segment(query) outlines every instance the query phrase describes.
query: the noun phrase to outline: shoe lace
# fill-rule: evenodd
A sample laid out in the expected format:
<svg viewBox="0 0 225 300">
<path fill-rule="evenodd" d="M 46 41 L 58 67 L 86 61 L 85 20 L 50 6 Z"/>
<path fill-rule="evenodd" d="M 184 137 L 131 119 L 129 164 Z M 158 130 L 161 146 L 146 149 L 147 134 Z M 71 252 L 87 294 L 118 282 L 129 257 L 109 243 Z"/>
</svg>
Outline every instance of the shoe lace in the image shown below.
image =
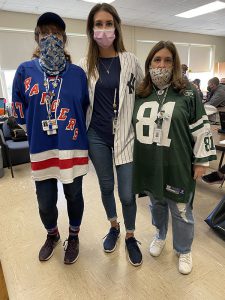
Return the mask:
<svg viewBox="0 0 225 300">
<path fill-rule="evenodd" d="M 73 239 L 66 239 L 63 244 L 64 250 L 65 251 L 68 253 L 69 252 L 73 251 L 76 241 Z"/>
<path fill-rule="evenodd" d="M 120 223 L 118 223 L 118 228 L 115 227 L 111 227 L 109 231 L 103 238 L 104 239 L 109 236 L 117 237 L 118 236 L 118 232 L 120 228 L 120 224 L 119 226 Z"/>
<path fill-rule="evenodd" d="M 47 235 L 47 238 L 45 242 L 44 247 L 46 247 L 51 248 L 53 244 L 55 241 L 55 236 L 49 235 Z"/>
<path fill-rule="evenodd" d="M 188 264 L 192 263 L 191 262 L 191 257 L 190 253 L 186 254 L 180 254 L 180 260 L 179 258 L 180 262 Z"/>
<path fill-rule="evenodd" d="M 134 239 L 137 245 L 137 242 L 140 246 L 141 244 L 142 243 L 135 238 Z"/>
<path fill-rule="evenodd" d="M 156 236 L 153 241 L 153 246 L 160 247 L 162 246 L 163 240 L 158 239 Z"/>
<path fill-rule="evenodd" d="M 129 240 L 128 238 L 130 244 L 133 244 L 138 247 L 137 243 L 138 244 L 141 245 L 141 242 L 139 241 L 134 237 L 133 238 Z"/>
</svg>

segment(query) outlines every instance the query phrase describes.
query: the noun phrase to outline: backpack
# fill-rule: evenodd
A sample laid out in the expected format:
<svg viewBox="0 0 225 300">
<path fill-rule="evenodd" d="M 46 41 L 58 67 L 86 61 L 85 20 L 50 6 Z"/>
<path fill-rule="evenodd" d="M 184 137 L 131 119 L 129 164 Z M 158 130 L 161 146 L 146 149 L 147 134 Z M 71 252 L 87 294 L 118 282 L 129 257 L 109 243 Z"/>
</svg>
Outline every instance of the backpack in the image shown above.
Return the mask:
<svg viewBox="0 0 225 300">
<path fill-rule="evenodd" d="M 16 117 L 10 116 L 8 119 L 7 124 L 10 130 L 11 137 L 13 141 L 25 141 L 27 140 L 27 136 L 24 130 L 18 124 L 15 118 Z"/>
</svg>

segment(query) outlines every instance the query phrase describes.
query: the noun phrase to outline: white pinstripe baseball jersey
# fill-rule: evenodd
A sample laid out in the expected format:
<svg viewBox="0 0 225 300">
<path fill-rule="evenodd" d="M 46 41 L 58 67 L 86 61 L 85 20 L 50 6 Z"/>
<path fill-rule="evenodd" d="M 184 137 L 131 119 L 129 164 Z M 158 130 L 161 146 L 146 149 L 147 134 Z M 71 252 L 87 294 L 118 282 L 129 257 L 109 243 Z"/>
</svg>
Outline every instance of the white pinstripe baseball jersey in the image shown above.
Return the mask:
<svg viewBox="0 0 225 300">
<path fill-rule="evenodd" d="M 118 126 L 115 133 L 114 144 L 114 152 L 115 164 L 118 165 L 124 164 L 133 161 L 133 153 L 134 135 L 134 131 L 132 123 L 132 116 L 134 107 L 135 97 L 135 90 L 137 85 L 143 78 L 143 73 L 137 58 L 135 55 L 129 52 L 121 52 L 119 56 L 121 68 L 120 78 L 119 99 Z M 87 112 L 87 127 L 89 126 L 91 119 L 93 110 L 94 102 L 95 85 L 99 77 L 98 71 L 96 70 L 97 77 L 89 79 L 89 89 L 90 105 Z M 87 73 L 87 67 L 86 58 L 82 58 L 78 64 Z"/>
</svg>

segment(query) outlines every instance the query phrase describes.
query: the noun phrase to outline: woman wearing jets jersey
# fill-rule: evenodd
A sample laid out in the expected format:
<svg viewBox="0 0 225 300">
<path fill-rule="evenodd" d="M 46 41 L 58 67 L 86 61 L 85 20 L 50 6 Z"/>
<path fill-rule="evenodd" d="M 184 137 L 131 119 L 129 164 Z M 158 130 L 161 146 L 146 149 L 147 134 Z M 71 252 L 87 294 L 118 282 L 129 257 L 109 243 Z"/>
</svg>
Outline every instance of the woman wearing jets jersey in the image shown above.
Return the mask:
<svg viewBox="0 0 225 300">
<path fill-rule="evenodd" d="M 189 274 L 192 269 L 192 262 L 191 249 L 194 233 L 194 222 L 192 212 L 192 204 L 194 196 L 196 179 L 202 176 L 210 161 L 216 159 L 216 153 L 211 134 L 209 122 L 202 104 L 198 97 L 198 92 L 186 79 L 182 78 L 180 62 L 176 48 L 172 42 L 161 41 L 152 48 L 145 62 L 145 77 L 138 90 L 138 94 L 135 104 L 133 119 L 136 136 L 134 151 L 134 189 L 136 193 L 145 192 L 149 193 L 151 202 L 152 223 L 156 228 L 157 232 L 150 246 L 150 255 L 159 256 L 164 248 L 168 226 L 168 216 L 169 208 L 172 216 L 173 246 L 179 257 L 179 271 L 183 274 Z"/>
<path fill-rule="evenodd" d="M 133 152 L 134 132 L 132 124 L 132 116 L 135 98 L 135 91 L 136 83 L 140 81 L 143 77 L 142 71 L 136 57 L 132 53 L 126 52 L 122 39 L 121 26 L 121 21 L 114 7 L 108 4 L 104 3 L 93 7 L 89 14 L 87 22 L 87 33 L 89 41 L 88 57 L 81 60 L 80 65 L 85 71 L 87 75 L 89 83 L 90 106 L 88 111 L 87 118 L 88 124 L 89 154 L 96 170 L 100 186 L 103 204 L 111 227 L 103 243 L 104 252 L 113 252 L 116 247 L 117 241 L 120 235 L 120 228 L 117 219 L 116 205 L 114 195 L 114 185 L 113 162 L 115 163 L 117 175 L 119 196 L 122 204 L 123 216 L 126 229 L 126 246 L 128 253 L 128 257 L 131 264 L 137 266 L 142 263 L 142 256 L 134 236 L 136 212 L 136 206 L 135 197 L 132 191 L 132 168 Z"/>
</svg>

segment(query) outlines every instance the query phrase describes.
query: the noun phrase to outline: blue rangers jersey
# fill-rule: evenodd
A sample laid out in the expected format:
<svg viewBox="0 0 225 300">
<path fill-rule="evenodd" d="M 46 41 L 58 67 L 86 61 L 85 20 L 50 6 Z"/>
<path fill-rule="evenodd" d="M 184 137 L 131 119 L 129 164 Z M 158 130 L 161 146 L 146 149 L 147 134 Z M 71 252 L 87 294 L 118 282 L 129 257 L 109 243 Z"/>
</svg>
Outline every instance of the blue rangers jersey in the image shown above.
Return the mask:
<svg viewBox="0 0 225 300">
<path fill-rule="evenodd" d="M 13 113 L 19 124 L 26 124 L 30 151 L 32 174 L 33 179 L 38 181 L 53 178 L 59 179 L 63 183 L 71 183 L 75 177 L 86 174 L 88 170 L 88 143 L 86 135 L 85 115 L 89 102 L 88 90 L 86 76 L 83 70 L 78 66 L 68 63 L 64 72 L 56 77 L 47 77 L 48 90 L 43 71 L 40 67 L 38 58 L 30 61 L 22 63 L 17 69 L 13 83 L 12 102 Z M 50 119 L 56 120 L 58 128 L 56 134 L 49 135 L 43 129 L 43 121 L 48 120 L 48 113 L 50 110 Z M 51 105 L 47 106 L 46 95 L 49 92 L 53 95 Z"/>
</svg>

